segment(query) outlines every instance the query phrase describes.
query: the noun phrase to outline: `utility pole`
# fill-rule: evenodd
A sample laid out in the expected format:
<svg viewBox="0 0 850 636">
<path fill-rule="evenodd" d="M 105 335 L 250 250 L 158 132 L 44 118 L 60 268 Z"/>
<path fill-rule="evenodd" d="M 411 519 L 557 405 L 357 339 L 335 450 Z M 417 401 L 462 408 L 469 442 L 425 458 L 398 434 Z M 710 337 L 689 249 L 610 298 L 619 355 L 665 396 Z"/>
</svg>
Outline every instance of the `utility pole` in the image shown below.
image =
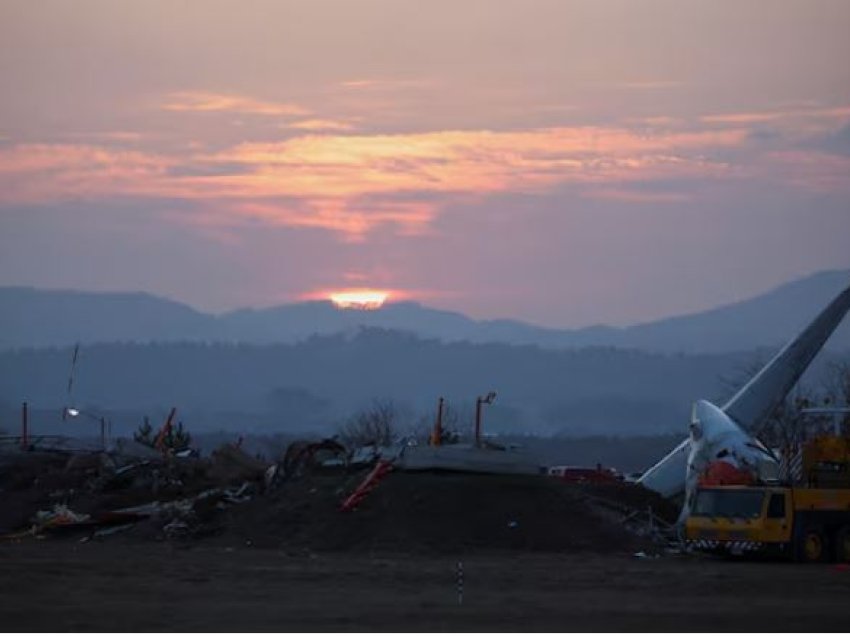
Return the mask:
<svg viewBox="0 0 850 636">
<path fill-rule="evenodd" d="M 439 400 L 436 418 L 431 438 L 431 446 L 440 446 L 442 438 L 442 418 L 443 414 L 444 398 L 440 396 Z"/>
<path fill-rule="evenodd" d="M 22 423 L 21 446 L 21 450 L 27 450 L 29 445 L 28 432 L 28 406 L 27 402 L 23 402 L 22 407 Z"/>
<path fill-rule="evenodd" d="M 476 404 L 475 429 L 475 446 L 480 448 L 481 426 L 482 404 L 492 404 L 497 394 L 492 391 L 483 397 L 481 396 L 477 397 Z"/>
</svg>

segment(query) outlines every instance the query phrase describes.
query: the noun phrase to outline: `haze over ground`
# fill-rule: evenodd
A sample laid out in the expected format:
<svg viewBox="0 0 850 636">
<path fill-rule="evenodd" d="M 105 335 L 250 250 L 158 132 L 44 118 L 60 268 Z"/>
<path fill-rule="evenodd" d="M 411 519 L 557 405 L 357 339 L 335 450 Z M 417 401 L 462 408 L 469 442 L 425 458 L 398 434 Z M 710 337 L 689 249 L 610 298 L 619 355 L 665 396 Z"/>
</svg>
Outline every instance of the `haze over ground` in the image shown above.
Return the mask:
<svg viewBox="0 0 850 636">
<path fill-rule="evenodd" d="M 740 300 L 817 271 L 850 268 L 850 66 L 850 4 L 841 1 L 709 2 L 407 2 L 377 0 L 370 2 L 51 2 L 4 1 L 0 14 L 0 284 L 91 290 L 141 290 L 216 311 L 297 301 L 352 287 L 385 289 L 403 298 L 481 318 L 515 318 L 557 328 L 642 322 Z"/>
</svg>

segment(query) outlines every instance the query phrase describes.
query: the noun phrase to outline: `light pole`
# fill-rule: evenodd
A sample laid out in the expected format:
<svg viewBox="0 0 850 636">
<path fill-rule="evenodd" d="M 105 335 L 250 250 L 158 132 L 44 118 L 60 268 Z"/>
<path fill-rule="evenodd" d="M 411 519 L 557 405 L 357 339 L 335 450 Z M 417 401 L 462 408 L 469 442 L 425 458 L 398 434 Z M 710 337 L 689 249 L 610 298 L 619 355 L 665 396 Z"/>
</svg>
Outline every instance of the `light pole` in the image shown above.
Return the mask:
<svg viewBox="0 0 850 636">
<path fill-rule="evenodd" d="M 475 446 L 480 447 L 481 426 L 482 404 L 491 404 L 496 396 L 496 392 L 492 391 L 483 397 L 481 396 L 477 397 L 476 404 L 475 433 Z"/>
<path fill-rule="evenodd" d="M 100 431 L 101 445 L 102 449 L 106 449 L 106 437 L 107 423 L 104 416 L 96 416 L 85 411 L 70 407 L 66 407 L 63 411 L 63 421 L 67 417 L 75 418 L 81 415 L 100 423 Z"/>
</svg>

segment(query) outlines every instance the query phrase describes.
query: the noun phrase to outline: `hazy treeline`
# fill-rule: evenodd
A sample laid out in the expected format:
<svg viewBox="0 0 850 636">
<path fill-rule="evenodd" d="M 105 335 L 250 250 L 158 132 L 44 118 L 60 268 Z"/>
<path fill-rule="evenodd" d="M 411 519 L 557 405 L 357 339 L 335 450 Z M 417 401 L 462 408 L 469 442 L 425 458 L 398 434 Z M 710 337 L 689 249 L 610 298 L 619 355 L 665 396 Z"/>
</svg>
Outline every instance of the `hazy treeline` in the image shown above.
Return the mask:
<svg viewBox="0 0 850 636">
<path fill-rule="evenodd" d="M 770 354 L 769 350 L 719 355 L 668 355 L 604 348 L 556 351 L 529 346 L 446 343 L 382 329 L 366 329 L 353 336 L 319 336 L 291 345 L 243 345 L 184 343 L 156 344 L 103 344 L 82 347 L 70 397 L 66 390 L 73 348 L 24 349 L 0 352 L 0 428 L 15 429 L 20 403 L 26 399 L 34 408 L 56 413 L 66 404 L 109 414 L 118 430 L 137 426 L 144 414 L 162 418 L 170 406 L 177 406 L 179 416 L 192 431 L 225 429 L 266 433 L 280 431 L 333 431 L 345 417 L 377 398 L 394 401 L 402 420 L 414 425 L 432 414 L 441 394 L 458 414 L 460 428 L 470 426 L 476 396 L 495 389 L 499 396 L 484 412 L 488 431 L 527 434 L 609 435 L 651 434 L 684 431 L 693 399 L 704 398 L 722 401 L 730 392 L 722 380 Z M 850 355 L 822 353 L 809 373 L 809 382 L 815 384 L 830 362 L 850 359 Z"/>
</svg>

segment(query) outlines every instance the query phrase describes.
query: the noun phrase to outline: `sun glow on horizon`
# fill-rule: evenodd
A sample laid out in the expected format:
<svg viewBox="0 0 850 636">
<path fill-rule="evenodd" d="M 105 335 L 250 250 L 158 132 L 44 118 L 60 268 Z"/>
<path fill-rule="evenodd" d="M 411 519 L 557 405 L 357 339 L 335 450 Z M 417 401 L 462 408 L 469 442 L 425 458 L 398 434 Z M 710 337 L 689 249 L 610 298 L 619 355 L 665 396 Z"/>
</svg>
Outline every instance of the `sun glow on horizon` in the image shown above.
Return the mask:
<svg viewBox="0 0 850 636">
<path fill-rule="evenodd" d="M 351 289 L 347 290 L 331 292 L 327 296 L 335 306 L 340 309 L 377 310 L 389 299 L 390 295 L 389 291 L 369 289 Z"/>
</svg>

